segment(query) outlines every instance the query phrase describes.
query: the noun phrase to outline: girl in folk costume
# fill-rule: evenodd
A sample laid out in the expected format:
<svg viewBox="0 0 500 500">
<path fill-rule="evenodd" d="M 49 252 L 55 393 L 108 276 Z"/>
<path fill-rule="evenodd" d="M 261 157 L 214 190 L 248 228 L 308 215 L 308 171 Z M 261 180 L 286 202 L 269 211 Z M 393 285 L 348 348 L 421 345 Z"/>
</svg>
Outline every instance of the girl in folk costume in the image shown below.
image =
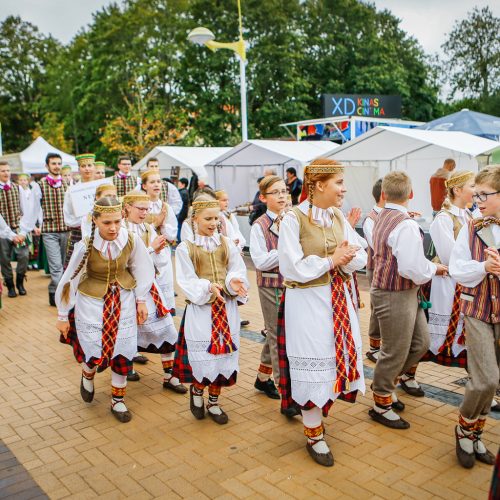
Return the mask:
<svg viewBox="0 0 500 500">
<path fill-rule="evenodd" d="M 280 225 L 278 249 L 280 271 L 285 280 L 285 291 L 279 313 L 278 341 L 282 406 L 285 410 L 295 403 L 301 407 L 308 452 L 317 463 L 326 466 L 333 466 L 333 457 L 325 440 L 322 413 L 326 416 L 333 402 L 339 397 L 354 402 L 358 390 L 365 391 L 361 347 L 361 338 L 358 320 L 347 285 L 351 273 L 364 267 L 366 263 L 366 253 L 359 245 L 353 230 L 338 209 L 346 192 L 344 185 L 344 167 L 329 159 L 318 159 L 304 169 L 304 185 L 309 198 L 285 214 Z"/>
<path fill-rule="evenodd" d="M 228 211 L 229 203 L 229 197 L 226 191 L 220 190 L 215 192 L 216 198 L 219 202 L 221 212 L 220 213 L 220 217 L 221 233 L 232 240 L 239 249 L 242 250 L 246 244 L 246 241 L 240 230 L 238 222 L 235 216 Z"/>
<path fill-rule="evenodd" d="M 186 240 L 190 241 L 194 241 L 194 237 L 192 229 L 193 225 L 192 224 L 192 208 L 191 208 L 187 218 L 183 222 L 181 226 L 181 231 L 180 236 L 181 242 Z M 202 192 L 196 196 L 192 201 L 212 201 L 216 200 L 215 195 L 213 196 L 207 193 Z"/>
<path fill-rule="evenodd" d="M 146 299 L 146 304 L 148 311 L 148 316 L 145 322 L 138 326 L 138 352 L 160 353 L 164 374 L 163 387 L 183 394 L 187 392 L 187 388 L 181 384 L 177 378 L 172 376 L 172 371 L 177 334 L 170 311 L 165 305 L 165 300 L 156 278 Z M 128 231 L 136 235 L 143 241 L 153 262 L 156 272 L 160 275 L 162 268 L 170 263 L 170 255 L 166 253 L 167 241 L 164 235 L 158 235 L 154 228 L 145 221 L 150 205 L 150 197 L 142 191 L 130 191 L 123 199 L 125 218 L 125 226 Z"/>
<path fill-rule="evenodd" d="M 146 301 L 154 280 L 154 266 L 146 248 L 139 238 L 122 227 L 122 205 L 116 198 L 106 197 L 94 202 L 92 235 L 77 244 L 67 268 L 57 288 L 56 299 L 58 310 L 57 328 L 61 333 L 60 341 L 72 346 L 75 357 L 82 367 L 82 376 L 80 390 L 83 401 L 90 403 L 94 396 L 93 378 L 98 367 L 104 369 L 109 366 L 111 370 L 112 389 L 111 412 L 121 422 L 130 422 L 131 414 L 123 401 L 126 391 L 128 367 L 137 349 L 137 323 L 142 324 L 148 317 Z"/>
<path fill-rule="evenodd" d="M 460 312 L 460 298 L 462 287 L 450 276 L 443 277 L 433 277 L 431 286 L 430 299 L 432 306 L 429 312 L 429 331 L 431 340 L 429 352 L 425 359 L 447 366 L 466 367 L 466 360 L 465 333 L 463 329 L 463 316 Z M 474 173 L 470 171 L 456 171 L 446 181 L 447 197 L 440 212 L 439 211 L 430 227 L 430 234 L 440 262 L 448 266 L 455 241 L 462 227 L 472 220 L 472 216 L 467 207 L 471 205 L 474 191 Z"/>
<path fill-rule="evenodd" d="M 96 187 L 95 200 L 96 201 L 104 197 L 117 197 L 117 192 L 116 187 L 112 184 L 103 184 Z M 92 212 L 81 218 L 81 225 L 82 239 L 86 238 L 91 236 L 92 230 L 92 221 L 93 219 Z"/>
<path fill-rule="evenodd" d="M 229 418 L 219 405 L 218 398 L 222 387 L 235 384 L 239 365 L 239 340 L 240 319 L 238 311 L 237 301 L 246 302 L 248 284 L 245 265 L 238 249 L 232 242 L 217 232 L 220 210 L 218 201 L 202 201 L 198 200 L 193 203 L 192 218 L 194 241 L 183 241 L 176 249 L 177 281 L 187 298 L 187 304 L 180 328 L 173 374 L 183 382 L 191 382 L 190 391 L 190 409 L 196 419 L 203 419 L 205 415 L 203 392 L 207 385 L 209 395 L 207 413 L 217 424 L 226 424 Z"/>
<path fill-rule="evenodd" d="M 72 184 L 65 193 L 63 206 L 64 222 L 71 229 L 69 237 L 64 266 L 66 267 L 68 264 L 74 249 L 75 244 L 79 242 L 82 238 L 81 225 L 82 217 L 75 214 L 75 209 L 73 203 L 72 191 L 79 184 Z M 84 183 L 94 180 L 95 164 L 95 154 L 82 154 L 75 157 L 78 163 L 80 179 L 80 182 Z"/>
<path fill-rule="evenodd" d="M 141 176 L 142 190 L 150 197 L 150 210 L 145 221 L 153 225 L 157 232 L 165 238 L 166 245 L 162 252 L 167 259 L 166 264 L 159 269 L 160 274 L 157 278 L 158 284 L 165 298 L 167 307 L 175 316 L 175 301 L 173 269 L 171 255 L 171 245 L 175 243 L 177 235 L 178 224 L 176 216 L 173 209 L 160 198 L 162 186 L 162 181 L 159 172 L 154 170 L 145 171 Z"/>
</svg>

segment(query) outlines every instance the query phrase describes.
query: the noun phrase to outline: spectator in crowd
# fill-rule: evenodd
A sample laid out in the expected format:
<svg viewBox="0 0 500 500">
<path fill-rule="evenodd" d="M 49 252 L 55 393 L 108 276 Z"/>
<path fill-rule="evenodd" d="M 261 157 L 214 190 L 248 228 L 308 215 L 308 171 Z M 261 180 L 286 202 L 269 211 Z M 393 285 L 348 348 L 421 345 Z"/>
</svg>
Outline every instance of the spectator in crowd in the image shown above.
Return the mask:
<svg viewBox="0 0 500 500">
<path fill-rule="evenodd" d="M 292 200 L 292 205 L 296 205 L 299 203 L 299 199 L 302 191 L 302 180 L 297 177 L 297 170 L 293 167 L 289 167 L 286 171 L 286 183 L 288 191 L 291 196 Z"/>
<path fill-rule="evenodd" d="M 181 210 L 177 216 L 178 222 L 178 233 L 177 240 L 180 241 L 180 233 L 183 221 L 187 218 L 189 207 L 189 198 L 188 189 L 189 182 L 187 178 L 180 178 L 178 182 L 178 190 L 182 200 L 183 204 Z"/>
<path fill-rule="evenodd" d="M 436 215 L 440 211 L 447 194 L 447 189 L 445 183 L 456 166 L 455 160 L 449 158 L 444 161 L 443 166 L 436 171 L 430 178 L 430 185 L 431 203 L 433 211 L 433 215 Z"/>
</svg>

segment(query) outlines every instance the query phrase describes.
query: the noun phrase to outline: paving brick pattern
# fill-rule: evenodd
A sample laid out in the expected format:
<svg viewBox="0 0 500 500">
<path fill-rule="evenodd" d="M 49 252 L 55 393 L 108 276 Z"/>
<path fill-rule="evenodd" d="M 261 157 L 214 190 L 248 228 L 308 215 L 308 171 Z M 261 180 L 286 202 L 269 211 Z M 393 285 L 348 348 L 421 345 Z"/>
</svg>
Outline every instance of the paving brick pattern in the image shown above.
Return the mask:
<svg viewBox="0 0 500 500">
<path fill-rule="evenodd" d="M 47 305 L 47 279 L 42 273 L 30 272 L 27 287 L 30 295 L 13 299 L 4 298 L 4 308 L 0 313 L 0 354 L 2 361 L 2 376 L 0 382 L 0 438 L 22 466 L 14 465 L 10 487 L 28 490 L 26 470 L 49 498 L 170 498 L 348 498 L 443 498 L 447 499 L 486 498 L 493 468 L 480 464 L 468 472 L 456 464 L 453 428 L 458 413 L 455 405 L 436 398 L 412 398 L 403 394 L 401 399 L 408 405 L 404 415 L 413 425 L 409 431 L 392 431 L 372 422 L 367 414 L 371 401 L 370 390 L 353 405 L 337 401 L 326 421 L 327 438 L 335 457 L 335 467 L 328 469 L 315 465 L 307 454 L 300 419 L 289 421 L 279 413 L 278 403 L 256 393 L 253 387 L 261 346 L 258 333 L 245 335 L 241 344 L 241 372 L 237 385 L 222 392 L 221 403 L 231 418 L 228 426 L 220 427 L 210 420 L 196 421 L 190 413 L 188 397 L 163 391 L 159 356 L 149 355 L 151 362 L 138 368 L 142 381 L 128 384 L 127 402 L 134 419 L 128 424 L 119 424 L 109 412 L 110 374 L 106 372 L 96 377 L 96 395 L 93 404 L 85 404 L 79 397 L 80 371 L 69 348 L 59 343 L 55 327 L 56 311 Z M 421 381 L 458 399 L 464 390 L 452 382 L 466 375 L 463 370 L 426 364 L 419 368 L 418 375 Z M 263 326 L 256 289 L 253 285 L 250 304 L 240 309 L 242 319 L 250 319 L 250 332 L 259 332 Z M 500 422 L 488 418 L 485 441 L 495 453 L 500 442 Z M 360 314 L 366 347 L 367 307 Z M 366 284 L 362 283 L 362 300 L 369 306 Z M 8 492 L 0 479 L 0 497 Z M 180 293 L 176 305 L 183 308 L 183 297 Z M 366 361 L 367 374 L 374 366 Z M 255 286 L 255 274 L 250 272 L 251 281 Z"/>
</svg>

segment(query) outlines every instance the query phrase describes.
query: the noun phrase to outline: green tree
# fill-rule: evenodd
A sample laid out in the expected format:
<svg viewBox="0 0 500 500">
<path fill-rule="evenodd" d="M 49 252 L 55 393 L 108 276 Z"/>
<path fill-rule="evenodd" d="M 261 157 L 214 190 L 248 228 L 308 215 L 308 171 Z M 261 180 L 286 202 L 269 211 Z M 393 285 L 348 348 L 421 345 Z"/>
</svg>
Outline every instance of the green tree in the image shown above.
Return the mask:
<svg viewBox="0 0 500 500">
<path fill-rule="evenodd" d="M 2 125 L 5 152 L 23 149 L 29 145 L 31 138 L 31 132 L 35 127 L 40 118 L 39 104 L 41 95 L 41 89 L 46 77 L 46 69 L 59 50 L 59 45 L 54 39 L 39 32 L 38 28 L 30 23 L 22 21 L 20 17 L 9 16 L 0 25 L 0 121 Z"/>
<path fill-rule="evenodd" d="M 466 96 L 486 98 L 492 95 L 500 89 L 500 18 L 494 16 L 489 7 L 481 8 L 475 7 L 468 15 L 466 19 L 456 22 L 453 29 L 442 47 L 448 57 L 447 64 L 453 97 L 458 91 Z"/>
</svg>

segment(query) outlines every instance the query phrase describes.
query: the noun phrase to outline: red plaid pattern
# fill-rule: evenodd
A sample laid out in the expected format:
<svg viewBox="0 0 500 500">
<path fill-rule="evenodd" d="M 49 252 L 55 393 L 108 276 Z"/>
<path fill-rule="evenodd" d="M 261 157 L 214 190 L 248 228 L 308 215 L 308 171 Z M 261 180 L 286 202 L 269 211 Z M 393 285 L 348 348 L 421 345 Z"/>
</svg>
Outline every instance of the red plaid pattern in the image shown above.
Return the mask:
<svg viewBox="0 0 500 500">
<path fill-rule="evenodd" d="M 218 296 L 211 305 L 212 325 L 211 341 L 207 350 L 210 354 L 217 355 L 231 353 L 237 350 L 237 348 L 232 339 L 228 321 L 225 303 Z"/>
<path fill-rule="evenodd" d="M 460 318 L 460 297 L 462 290 L 462 286 L 457 283 L 455 289 L 454 297 L 453 299 L 452 310 L 445 340 L 443 344 L 438 351 L 440 353 L 444 353 L 445 355 L 452 356 L 452 350 L 451 350 L 456 333 L 458 325 Z M 464 345 L 465 341 L 464 327 L 458 340 L 458 344 Z"/>
<path fill-rule="evenodd" d="M 92 369 L 99 365 L 97 358 L 92 357 L 87 361 L 78 339 L 74 317 L 74 309 L 72 309 L 69 314 L 68 319 L 70 324 L 70 328 L 67 338 L 60 334 L 60 342 L 72 346 L 74 357 L 79 364 L 84 362 Z M 105 368 L 110 367 L 112 371 L 120 375 L 126 376 L 127 375 L 132 364 L 132 362 L 128 360 L 122 355 L 118 355 L 106 364 L 101 366 L 101 368 Z"/>
<path fill-rule="evenodd" d="M 108 365 L 112 357 L 116 340 L 121 312 L 120 290 L 116 283 L 113 283 L 108 286 L 108 289 L 104 297 L 103 317 L 102 340 L 102 354 L 98 361 L 99 366 L 103 364 Z"/>
<path fill-rule="evenodd" d="M 285 307 L 285 301 L 286 289 L 282 296 L 278 314 L 278 319 L 277 328 L 278 326 L 277 336 L 279 363 L 280 374 L 279 389 L 281 396 L 281 407 L 284 411 L 297 404 L 293 401 L 291 389 L 290 369 L 287 355 L 286 346 Z M 353 403 L 355 402 L 357 395 L 357 391 L 350 391 L 352 392 L 339 394 L 338 399 Z M 323 416 L 327 416 L 330 409 L 333 404 L 334 400 L 329 400 L 322 408 Z M 309 410 L 317 406 L 309 400 L 305 405 L 299 406 L 305 410 Z"/>
<path fill-rule="evenodd" d="M 357 274 L 356 272 L 352 272 L 352 282 L 350 279 L 346 282 L 353 306 L 355 306 L 356 311 L 365 306 L 361 302 Z M 354 284 L 354 291 L 353 288 L 353 282 Z M 354 305 L 357 304 L 357 306 Z"/>
<path fill-rule="evenodd" d="M 184 383 L 193 383 L 194 380 L 191 367 L 189 363 L 189 358 L 187 345 L 184 333 L 184 328 L 186 313 L 186 309 L 185 311 L 179 328 L 179 332 L 174 361 L 174 365 L 172 374 Z M 235 384 L 237 380 L 237 373 L 236 371 L 228 378 L 227 378 L 219 374 L 216 379 L 211 383 L 206 377 L 201 381 L 195 381 L 204 386 L 208 386 L 212 385 L 217 386 L 231 386 Z"/>
<path fill-rule="evenodd" d="M 334 387 L 334 393 L 340 393 L 349 390 L 349 383 L 357 380 L 360 376 L 357 367 L 357 356 L 351 328 L 345 293 L 342 278 L 336 271 L 331 274 L 332 307 L 333 313 L 337 377 Z M 347 350 L 348 362 L 348 373 L 345 360 L 344 343 Z"/>
<path fill-rule="evenodd" d="M 155 284 L 153 282 L 150 292 L 152 298 L 156 307 L 156 313 L 158 318 L 162 318 L 166 316 L 171 311 L 164 306 L 157 288 Z"/>
</svg>

